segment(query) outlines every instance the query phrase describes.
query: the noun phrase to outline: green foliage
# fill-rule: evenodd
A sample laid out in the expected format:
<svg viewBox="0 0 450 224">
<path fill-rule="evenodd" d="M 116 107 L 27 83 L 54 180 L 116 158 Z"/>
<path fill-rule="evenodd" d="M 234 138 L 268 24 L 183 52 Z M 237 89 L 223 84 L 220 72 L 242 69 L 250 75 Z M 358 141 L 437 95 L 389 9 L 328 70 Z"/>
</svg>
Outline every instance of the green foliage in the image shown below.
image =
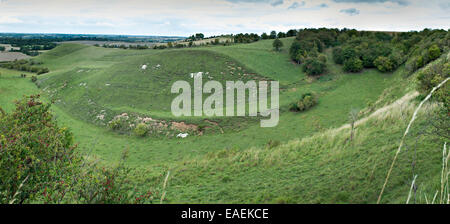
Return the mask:
<svg viewBox="0 0 450 224">
<path fill-rule="evenodd" d="M 73 143 L 73 135 L 68 129 L 59 127 L 49 110 L 50 104 L 41 103 L 39 94 L 34 96 L 26 97 L 16 103 L 16 108 L 14 112 L 6 115 L 1 109 L 0 118 L 0 203 L 87 203 L 104 204 L 127 203 L 151 203 L 155 195 L 149 191 L 142 193 L 135 190 L 135 186 L 129 184 L 129 178 L 133 175 L 141 175 L 124 165 L 127 155 L 125 151 L 120 163 L 116 166 L 108 167 L 101 167 L 86 160 L 74 151 L 76 147 Z"/>
<path fill-rule="evenodd" d="M 136 127 L 133 131 L 136 136 L 142 137 L 146 135 L 148 131 L 148 128 L 146 124 L 145 123 L 141 123 L 136 126 Z"/>
<path fill-rule="evenodd" d="M 422 95 L 426 95 L 436 86 L 450 76 L 450 63 L 447 59 L 443 59 L 435 64 L 419 72 L 417 76 L 418 84 L 417 88 Z M 436 100 L 442 102 L 445 108 L 450 111 L 450 83 L 447 83 L 435 92 L 433 96 Z"/>
<path fill-rule="evenodd" d="M 440 57 L 441 54 L 443 53 L 442 50 L 449 49 L 450 37 L 448 34 L 448 31 L 440 30 L 424 30 L 415 37 L 410 44 L 407 45 L 409 50 L 409 57 L 406 63 L 407 70 L 411 73 L 423 67 L 430 62 Z"/>
<path fill-rule="evenodd" d="M 343 64 L 345 60 L 342 48 L 340 47 L 337 47 L 333 48 L 333 59 L 336 64 Z"/>
<path fill-rule="evenodd" d="M 10 62 L 2 63 L 0 63 L 0 67 L 4 67 L 3 68 L 16 70 L 29 72 L 36 73 L 39 75 L 41 74 L 48 73 L 49 71 L 49 69 L 44 67 L 34 66 L 35 65 L 39 65 L 42 63 L 37 63 L 32 60 L 27 60 L 21 59 L 23 60 L 18 60 Z"/>
<path fill-rule="evenodd" d="M 276 51 L 280 51 L 280 50 L 283 45 L 284 44 L 280 41 L 281 40 L 277 38 L 277 40 L 276 38 L 273 42 L 273 47 L 274 47 Z"/>
<path fill-rule="evenodd" d="M 52 115 L 49 111 L 50 105 L 39 102 L 39 95 L 24 98 L 16 103 L 16 108 L 14 112 L 10 114 L 4 115 L 0 118 L 0 168 L 0 199 L 1 203 L 22 203 L 26 200 L 32 200 L 38 196 L 38 192 L 48 186 L 48 183 L 55 183 L 63 181 L 67 178 L 71 178 L 79 160 L 75 157 L 72 133 L 66 128 L 60 128 L 54 120 Z"/>
<path fill-rule="evenodd" d="M 303 94 L 297 102 L 293 103 L 290 104 L 289 110 L 295 112 L 300 112 L 305 111 L 311 108 L 317 104 L 317 98 L 315 94 L 309 93 L 305 93 L 307 94 Z"/>
<path fill-rule="evenodd" d="M 345 60 L 344 65 L 343 67 L 344 71 L 349 72 L 359 72 L 363 69 L 363 65 L 362 61 L 358 58 L 350 58 L 352 59 Z"/>
<path fill-rule="evenodd" d="M 31 79 L 31 80 L 33 83 L 37 81 L 37 77 L 36 76 L 32 76 Z"/>
<path fill-rule="evenodd" d="M 234 39 L 235 43 L 249 43 L 254 42 L 259 40 L 261 38 L 257 35 L 259 34 L 252 33 L 248 34 L 249 33 L 242 34 L 244 33 L 242 33 L 234 35 Z"/>
<path fill-rule="evenodd" d="M 325 72 L 326 66 L 325 61 L 324 63 L 322 58 L 322 60 L 316 57 L 314 58 L 310 57 L 305 60 L 303 67 L 304 72 L 309 75 L 312 76 L 314 76 L 319 75 Z"/>
<path fill-rule="evenodd" d="M 383 72 L 390 72 L 394 70 L 394 64 L 390 59 L 390 58 L 382 56 L 380 56 L 374 61 L 374 65 L 378 68 L 377 69 Z"/>
<path fill-rule="evenodd" d="M 435 44 L 433 44 L 429 49 L 428 51 L 429 57 L 430 62 L 432 60 L 434 60 L 441 56 L 441 51 L 439 47 Z"/>
</svg>

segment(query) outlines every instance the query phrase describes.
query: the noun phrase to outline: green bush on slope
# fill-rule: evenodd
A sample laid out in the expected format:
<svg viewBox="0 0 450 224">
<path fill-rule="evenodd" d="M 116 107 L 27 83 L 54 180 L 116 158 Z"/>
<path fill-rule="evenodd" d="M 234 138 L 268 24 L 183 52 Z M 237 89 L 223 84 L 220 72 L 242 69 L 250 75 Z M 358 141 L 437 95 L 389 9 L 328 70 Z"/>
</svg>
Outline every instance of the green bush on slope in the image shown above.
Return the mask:
<svg viewBox="0 0 450 224">
<path fill-rule="evenodd" d="M 121 163 L 111 167 L 103 167 L 92 163 L 75 152 L 76 147 L 73 143 L 72 133 L 66 128 L 59 127 L 49 110 L 50 104 L 41 103 L 39 95 L 24 98 L 16 103 L 16 108 L 14 112 L 6 114 L 2 109 L 0 113 L 0 203 L 120 203 L 150 203 L 160 195 L 153 194 L 150 188 L 141 193 L 135 191 L 135 186 L 129 183 L 133 175 L 140 175 L 124 165 L 125 153 Z"/>
</svg>

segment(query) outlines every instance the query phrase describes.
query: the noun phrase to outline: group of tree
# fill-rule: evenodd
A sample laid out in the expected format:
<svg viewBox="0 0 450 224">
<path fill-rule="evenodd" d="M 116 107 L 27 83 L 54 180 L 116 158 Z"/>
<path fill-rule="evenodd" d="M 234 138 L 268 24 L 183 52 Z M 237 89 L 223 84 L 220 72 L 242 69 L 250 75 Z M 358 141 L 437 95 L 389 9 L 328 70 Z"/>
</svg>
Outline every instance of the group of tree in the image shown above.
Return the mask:
<svg viewBox="0 0 450 224">
<path fill-rule="evenodd" d="M 342 64 L 345 71 L 350 72 L 358 72 L 365 68 L 375 68 L 382 72 L 391 72 L 397 69 L 398 67 L 406 62 L 406 68 L 412 72 L 422 67 L 431 61 L 437 59 L 441 55 L 445 48 L 449 43 L 449 35 L 447 31 L 441 30 L 426 30 L 419 32 L 406 32 L 396 33 L 374 32 L 347 30 L 341 30 L 337 38 L 339 46 L 333 49 L 333 60 L 338 64 Z"/>
<path fill-rule="evenodd" d="M 406 68 L 411 72 L 415 71 L 430 62 L 440 57 L 443 52 L 447 51 L 450 41 L 450 36 L 448 31 L 442 30 L 432 30 L 426 29 L 419 32 L 384 32 L 358 31 L 354 29 L 334 29 L 320 28 L 318 29 L 304 29 L 297 31 L 297 36 L 290 48 L 290 58 L 297 63 L 302 65 L 304 70 L 307 74 L 312 76 L 321 74 L 326 71 L 326 57 L 322 54 L 326 48 L 333 47 L 332 54 L 334 62 L 343 66 L 344 71 L 349 72 L 358 72 L 365 68 L 375 68 L 382 72 L 391 72 L 395 70 L 406 62 Z"/>
<path fill-rule="evenodd" d="M 234 42 L 237 43 L 249 43 L 254 42 L 260 40 L 260 36 L 258 34 L 254 33 L 244 33 L 246 34 L 241 33 L 233 36 L 234 38 Z"/>
<path fill-rule="evenodd" d="M 289 53 L 291 59 L 297 63 L 302 65 L 305 73 L 312 76 L 319 75 L 326 71 L 326 57 L 323 53 L 324 49 L 330 47 L 336 46 L 338 44 L 337 41 L 338 30 L 334 29 L 328 29 L 322 28 L 320 29 L 303 29 L 298 31 L 296 38 L 290 48 Z"/>
<path fill-rule="evenodd" d="M 39 55 L 39 51 L 44 50 L 50 50 L 57 46 L 57 44 L 51 39 L 39 38 L 33 38 L 11 37 L 0 37 L 0 43 L 9 44 L 14 47 L 9 50 L 12 52 L 21 52 L 28 55 L 33 56 Z M 4 51 L 6 49 L 0 49 L 0 51 Z"/>
<path fill-rule="evenodd" d="M 203 40 L 205 37 L 203 33 L 198 33 L 196 34 L 191 36 L 186 39 L 188 41 L 192 41 Z"/>
</svg>

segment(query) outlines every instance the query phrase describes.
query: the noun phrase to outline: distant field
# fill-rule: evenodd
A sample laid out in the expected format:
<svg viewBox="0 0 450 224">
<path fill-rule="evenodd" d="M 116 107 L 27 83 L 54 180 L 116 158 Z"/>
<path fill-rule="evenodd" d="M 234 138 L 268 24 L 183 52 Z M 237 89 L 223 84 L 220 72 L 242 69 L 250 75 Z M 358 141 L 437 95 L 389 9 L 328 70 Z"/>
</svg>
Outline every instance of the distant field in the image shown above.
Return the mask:
<svg viewBox="0 0 450 224">
<path fill-rule="evenodd" d="M 0 52 L 0 62 L 5 61 L 12 61 L 17 60 L 30 58 L 31 57 L 20 52 Z"/>
<path fill-rule="evenodd" d="M 10 51 L 12 49 L 16 50 L 20 50 L 20 48 L 18 47 L 13 47 L 9 44 L 0 44 L 1 47 L 5 47 L 5 52 L 8 51 Z"/>
<path fill-rule="evenodd" d="M 115 41 L 95 41 L 85 40 L 82 40 L 78 41 L 69 41 L 57 42 L 61 44 L 68 43 L 83 44 L 93 46 L 97 44 L 101 46 L 105 44 L 108 45 L 124 45 L 128 47 L 129 46 L 137 46 L 135 45 L 142 46 L 149 46 L 149 47 L 153 46 L 158 43 L 144 42 L 133 42 Z"/>
</svg>

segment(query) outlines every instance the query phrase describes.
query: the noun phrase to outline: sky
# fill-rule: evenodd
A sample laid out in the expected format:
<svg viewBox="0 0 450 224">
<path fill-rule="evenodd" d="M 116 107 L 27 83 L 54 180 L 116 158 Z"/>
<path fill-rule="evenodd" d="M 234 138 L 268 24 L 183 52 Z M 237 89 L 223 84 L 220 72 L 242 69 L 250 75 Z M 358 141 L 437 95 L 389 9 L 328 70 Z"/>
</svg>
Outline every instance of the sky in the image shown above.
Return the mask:
<svg viewBox="0 0 450 224">
<path fill-rule="evenodd" d="M 235 33 L 256 33 L 269 32 L 273 30 L 286 32 L 290 29 L 327 27 L 332 28 L 354 28 L 360 30 L 399 31 L 421 30 L 427 28 L 450 29 L 450 0 L 121 0 L 0 0 L 0 32 L 31 33 L 107 34 L 138 35 L 189 36 L 196 33 L 203 33 L 207 36 Z"/>
</svg>

